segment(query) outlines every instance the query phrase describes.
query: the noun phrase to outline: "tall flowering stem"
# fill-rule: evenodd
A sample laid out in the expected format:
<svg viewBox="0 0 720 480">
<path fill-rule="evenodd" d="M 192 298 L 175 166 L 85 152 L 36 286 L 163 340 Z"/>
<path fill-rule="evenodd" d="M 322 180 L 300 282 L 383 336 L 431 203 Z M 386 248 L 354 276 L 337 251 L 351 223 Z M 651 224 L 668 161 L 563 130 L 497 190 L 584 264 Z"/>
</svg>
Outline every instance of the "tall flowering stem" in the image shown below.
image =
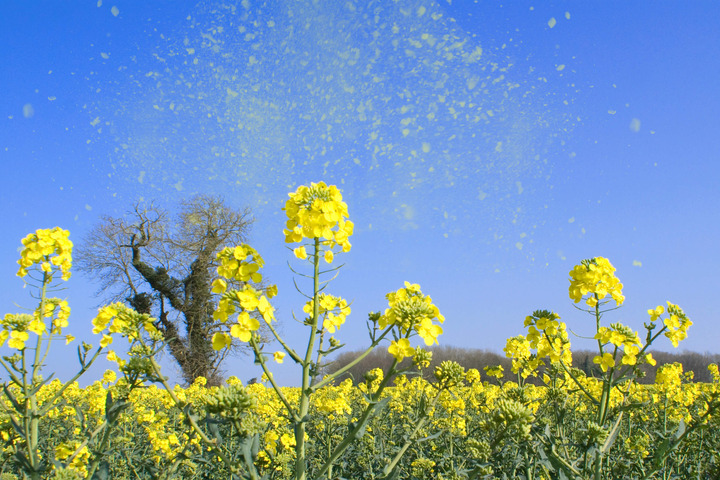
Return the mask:
<svg viewBox="0 0 720 480">
<path fill-rule="evenodd" d="M 295 478 L 299 480 L 305 479 L 307 474 L 306 447 L 306 426 L 312 393 L 311 384 L 318 366 L 313 363 L 318 335 L 322 335 L 324 325 L 320 324 L 320 255 L 329 265 L 334 259 L 333 247 L 338 246 L 346 253 L 352 248 L 349 239 L 353 232 L 353 223 L 347 220 L 347 206 L 342 200 L 341 192 L 334 186 L 327 186 L 321 182 L 308 187 L 304 186 L 299 187 L 296 192 L 290 194 L 285 206 L 285 210 L 288 218 L 285 231 L 286 243 L 300 242 L 305 238 L 311 241 L 311 254 L 313 287 L 311 309 L 308 321 L 309 330 L 307 346 L 301 364 L 302 370 L 300 398 L 294 428 L 296 447 Z M 294 254 L 301 259 L 307 259 L 306 245 L 294 248 Z"/>
<path fill-rule="evenodd" d="M 608 326 L 602 324 L 603 314 L 620 307 L 625 299 L 622 292 L 623 285 L 615 275 L 615 269 L 608 259 L 600 257 L 584 260 L 570 271 L 569 297 L 576 303 L 583 301 L 589 308 L 585 311 L 594 317 L 594 338 L 597 342 L 598 352 L 593 361 L 601 371 L 599 396 L 592 392 L 586 379 L 580 379 L 572 369 L 572 360 L 564 324 L 556 322 L 557 315 L 542 311 L 527 317 L 525 325 L 529 327 L 528 339 L 545 339 L 546 348 L 539 346 L 543 340 L 538 343 L 537 355 L 528 356 L 529 370 L 534 371 L 543 356 L 548 356 L 553 364 L 557 364 L 567 380 L 571 380 L 596 407 L 595 416 L 595 428 L 605 432 L 606 440 L 594 450 L 591 477 L 597 480 L 605 479 L 603 465 L 623 420 L 625 409 L 632 407 L 625 404 L 630 391 L 641 373 L 638 367 L 642 364 L 656 365 L 655 361 L 647 349 L 662 334 L 668 337 L 674 345 L 686 337 L 687 330 L 692 323 L 679 307 L 668 302 L 669 319 L 664 320 L 664 326 L 656 331 L 656 322 L 665 311 L 663 306 L 647 311 L 652 320 L 644 325 L 647 331 L 644 346 L 639 333 L 620 323 L 614 323 Z M 623 408 L 611 408 L 611 395 L 615 389 L 621 394 Z M 513 357 L 513 369 L 517 368 L 515 357 L 522 357 L 518 348 L 509 350 Z M 573 459 L 557 457 L 561 464 L 570 465 Z M 576 473 L 571 468 L 568 473 Z M 607 305 L 614 301 L 614 306 Z"/>
<path fill-rule="evenodd" d="M 79 369 L 75 375 L 62 385 L 48 398 L 39 399 L 39 393 L 52 377 L 44 378 L 42 374 L 53 340 L 63 337 L 67 345 L 75 338 L 62 332 L 68 326 L 70 311 L 67 301 L 48 296 L 59 273 L 62 281 L 70 279 L 72 262 L 72 245 L 68 231 L 56 227 L 52 229 L 41 229 L 24 237 L 17 276 L 30 278 L 29 284 L 38 289 L 38 306 L 32 314 L 6 314 L 0 321 L 0 346 L 7 345 L 16 354 L 2 357 L 0 364 L 8 373 L 10 381 L 3 384 L 3 393 L 9 403 L 0 402 L 14 427 L 17 438 L 12 441 L 14 457 L 19 469 L 32 479 L 45 478 L 53 467 L 50 459 L 43 459 L 40 452 L 46 449 L 40 436 L 40 427 L 51 411 L 64 405 L 63 395 L 70 386 L 89 369 L 112 340 L 112 336 L 104 335 L 99 347 L 91 354 L 92 346 L 85 343 L 78 347 Z M 108 393 L 106 419 L 93 430 L 85 432 L 86 438 L 73 448 L 62 446 L 55 451 L 55 461 L 91 478 L 106 453 L 111 432 L 123 407 L 125 398 L 114 398 Z M 26 346 L 32 333 L 35 337 L 34 348 Z M 128 392 L 136 385 L 129 385 Z"/>
<path fill-rule="evenodd" d="M 423 294 L 418 285 L 405 282 L 405 287 L 387 295 L 389 308 L 382 314 L 371 314 L 369 324 L 371 343 L 353 362 L 320 379 L 321 362 L 324 357 L 342 347 L 333 335 L 342 327 L 351 310 L 346 300 L 323 292 L 327 282 L 320 279 L 322 275 L 333 271 L 340 267 L 323 270 L 322 266 L 336 261 L 336 255 L 350 251 L 354 225 L 348 218 L 348 211 L 338 187 L 319 182 L 300 187 L 290 194 L 284 208 L 287 218 L 284 231 L 285 239 L 297 259 L 307 261 L 312 267 L 312 275 L 297 274 L 312 279 L 312 292 L 302 294 L 309 300 L 303 307 L 308 334 L 304 350 L 297 351 L 281 337 L 273 325 L 274 310 L 269 301 L 277 292 L 275 285 L 264 289 L 250 285 L 261 281 L 262 257 L 248 245 L 224 249 L 219 255 L 218 279 L 213 282 L 213 291 L 223 295 L 214 314 L 216 319 L 226 323 L 230 329 L 216 332 L 213 337 L 213 348 L 226 348 L 237 340 L 248 343 L 255 353 L 256 360 L 286 410 L 293 427 L 295 451 L 294 479 L 301 480 L 308 478 L 308 451 L 309 439 L 307 429 L 312 397 L 321 388 L 333 382 L 389 337 L 393 337 L 388 350 L 394 358 L 393 364 L 384 379 L 368 394 L 366 407 L 346 436 L 330 451 L 327 460 L 312 475 L 330 475 L 334 463 L 366 429 L 368 421 L 386 402 L 381 400 L 381 395 L 391 377 L 400 372 L 398 365 L 406 357 L 411 357 L 423 366 L 429 363 L 429 353 L 410 347 L 410 338 L 420 336 L 428 346 L 436 342 L 443 329 L 439 325 L 444 319 L 430 297 Z M 275 361 L 282 362 L 287 356 L 301 367 L 299 398 L 291 403 L 274 379 L 268 361 L 269 356 L 264 350 L 264 339 L 258 334 L 259 320 L 264 321 L 267 329 L 283 349 L 272 354 Z"/>
</svg>

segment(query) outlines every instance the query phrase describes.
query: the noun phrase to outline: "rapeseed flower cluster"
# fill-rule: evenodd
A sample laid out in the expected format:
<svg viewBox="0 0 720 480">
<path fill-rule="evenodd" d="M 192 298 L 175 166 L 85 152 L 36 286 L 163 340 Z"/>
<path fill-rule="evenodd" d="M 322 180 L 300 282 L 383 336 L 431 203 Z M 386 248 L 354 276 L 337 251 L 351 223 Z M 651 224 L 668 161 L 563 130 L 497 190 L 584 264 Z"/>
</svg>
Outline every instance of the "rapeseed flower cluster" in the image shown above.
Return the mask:
<svg viewBox="0 0 720 480">
<path fill-rule="evenodd" d="M 87 446 L 83 446 L 83 447 L 67 466 L 67 469 L 78 473 L 84 477 L 88 474 L 87 468 L 90 457 L 90 452 Z M 59 444 L 55 449 L 55 456 L 57 460 L 64 460 L 70 457 L 76 450 L 80 446 L 80 442 L 75 441 L 73 442 L 64 442 Z"/>
<path fill-rule="evenodd" d="M 443 331 L 439 325 L 434 324 L 433 320 L 443 323 L 445 319 L 433 303 L 431 297 L 422 294 L 419 285 L 405 282 L 405 287 L 386 295 L 389 306 L 377 322 L 382 330 L 389 325 L 394 325 L 398 327 L 401 335 L 406 338 L 413 329 L 424 340 L 427 345 L 437 344 L 437 338 Z"/>
<path fill-rule="evenodd" d="M 639 334 L 623 324 L 615 323 L 608 327 L 600 327 L 597 332 L 594 338 L 598 340 L 602 346 L 613 345 L 615 349 L 614 353 L 605 352 L 601 355 L 594 356 L 593 362 L 599 365 L 604 372 L 615 366 L 615 360 L 618 349 L 622 349 L 623 353 L 621 360 L 621 365 L 635 365 L 639 362 L 637 356 L 643 347 Z M 642 356 L 643 362 L 655 365 L 656 361 L 653 359 L 652 354 L 649 353 Z"/>
<path fill-rule="evenodd" d="M 444 429 L 448 430 L 452 435 L 463 436 L 467 435 L 466 406 L 466 402 L 461 396 L 457 395 L 455 391 L 445 390 L 440 395 L 438 410 L 442 409 L 443 416 L 433 421 L 433 426 L 439 430 Z"/>
<path fill-rule="evenodd" d="M 205 406 L 208 412 L 224 418 L 238 420 L 245 416 L 257 406 L 257 397 L 239 385 L 229 385 L 231 386 L 212 389 L 205 397 Z"/>
<path fill-rule="evenodd" d="M 567 333 L 566 324 L 559 321 L 560 317 L 556 313 L 543 310 L 534 312 L 532 315 L 526 317 L 524 324 L 528 329 L 528 339 L 531 348 L 536 349 L 538 358 L 550 357 L 551 362 L 557 362 L 562 360 L 567 364 L 571 364 L 570 351 L 570 342 Z"/>
<path fill-rule="evenodd" d="M 503 350 L 507 358 L 512 359 L 512 372 L 516 374 L 520 373 L 523 379 L 529 376 L 536 376 L 538 367 L 545 364 L 531 350 L 530 343 L 524 335 L 517 336 L 506 339 L 506 346 Z M 503 372 L 497 370 L 492 373 L 487 374 L 498 378 L 502 378 L 497 374 Z"/>
<path fill-rule="evenodd" d="M 674 363 L 666 364 L 658 368 L 655 379 L 655 384 L 659 390 L 667 394 L 673 394 L 679 389 L 683 379 L 683 365 L 675 361 Z"/>
<path fill-rule="evenodd" d="M 312 239 L 320 238 L 324 239 L 322 243 L 326 247 L 324 258 L 327 263 L 331 263 L 334 258 L 332 248 L 337 245 L 346 253 L 352 248 L 348 238 L 353 234 L 354 223 L 346 219 L 348 215 L 347 205 L 343 201 L 339 190 L 335 185 L 327 186 L 324 182 L 312 183 L 310 187 L 304 185 L 299 187 L 294 193 L 290 193 L 284 209 L 288 218 L 284 231 L 286 243 L 294 243 L 301 242 L 303 238 Z M 307 253 L 303 245 L 293 251 L 298 258 L 307 258 Z"/>
<path fill-rule="evenodd" d="M 413 365 L 420 369 L 429 367 L 432 360 L 432 352 L 425 350 L 419 346 L 416 347 L 412 356 Z"/>
<path fill-rule="evenodd" d="M 351 312 L 346 300 L 339 297 L 323 293 L 318 295 L 319 299 L 319 314 L 323 319 L 322 325 L 324 329 L 331 333 L 335 333 L 338 328 L 345 322 L 346 318 Z M 308 315 L 312 315 L 314 310 L 314 300 L 310 299 L 303 307 L 303 311 Z"/>
<path fill-rule="evenodd" d="M 132 342 L 138 339 L 142 328 L 147 332 L 155 339 L 159 340 L 161 335 L 155 326 L 151 317 L 146 314 L 141 314 L 121 303 L 117 302 L 100 308 L 96 317 L 92 320 L 93 330 L 93 334 L 103 334 L 99 345 L 106 347 L 113 342 L 112 334 L 118 333 Z"/>
<path fill-rule="evenodd" d="M 33 321 L 33 317 L 27 314 L 6 314 L 2 321 L 3 330 L 0 333 L 0 347 L 7 341 L 10 348 L 21 350 L 25 349 L 25 343 L 29 338 L 28 328 Z"/>
<path fill-rule="evenodd" d="M 493 377 L 499 380 L 504 377 L 504 368 L 500 365 L 495 366 L 485 366 L 483 369 L 485 373 L 488 377 Z"/>
<path fill-rule="evenodd" d="M 389 326 L 397 326 L 399 333 L 398 338 L 392 341 L 388 351 L 400 362 L 406 357 L 412 356 L 417 352 L 410 346 L 409 337 L 414 332 L 423 339 L 426 345 L 438 344 L 437 337 L 443 333 L 442 327 L 432 322 L 436 320 L 440 323 L 444 323 L 444 318 L 432 301 L 431 297 L 422 294 L 419 285 L 405 281 L 405 287 L 386 295 L 389 307 L 377 320 L 379 326 L 382 330 Z"/>
<path fill-rule="evenodd" d="M 268 300 L 277 294 L 277 287 L 273 285 L 265 289 L 264 293 L 246 282 L 260 283 L 262 276 L 258 270 L 264 265 L 264 261 L 255 249 L 244 244 L 236 247 L 226 247 L 216 255 L 220 263 L 217 269 L 219 277 L 212 284 L 212 293 L 223 294 L 213 314 L 213 318 L 222 322 L 227 322 L 230 316 L 240 309 L 236 322 L 230 328 L 229 332 L 214 332 L 212 340 L 213 349 L 218 350 L 231 346 L 233 336 L 243 342 L 249 342 L 253 332 L 259 329 L 260 325 L 259 321 L 255 316 L 251 316 L 252 312 L 257 311 L 266 323 L 270 323 L 274 318 L 274 309 Z M 242 288 L 228 290 L 228 280 L 244 284 Z"/>
<path fill-rule="evenodd" d="M 23 248 L 19 262 L 20 268 L 17 275 L 24 278 L 28 273 L 28 269 L 34 265 L 39 264 L 41 272 L 49 276 L 43 280 L 49 284 L 54 266 L 61 271 L 63 280 L 69 279 L 71 274 L 70 270 L 72 263 L 72 243 L 69 239 L 69 232 L 56 227 L 52 229 L 40 229 L 22 239 Z M 26 341 L 30 338 L 29 331 L 39 336 L 48 335 L 48 327 L 45 319 L 50 319 L 50 333 L 60 335 L 63 328 L 68 326 L 68 320 L 70 313 L 68 302 L 57 298 L 46 298 L 44 296 L 33 315 L 23 314 L 6 314 L 0 321 L 2 328 L 0 332 L 0 347 L 7 342 L 9 347 L 18 350 L 24 350 Z M 66 339 L 68 343 L 75 337 L 67 335 Z"/>
<path fill-rule="evenodd" d="M 39 307 L 35 312 L 33 321 L 36 326 L 34 329 L 32 323 L 29 327 L 29 330 L 34 331 L 38 336 L 42 332 L 46 331 L 45 326 L 44 318 L 52 318 L 52 327 L 51 334 L 61 334 L 63 328 L 68 326 L 68 321 L 71 311 L 67 301 L 56 298 L 47 298 L 45 301 L 42 314 Z"/>
<path fill-rule="evenodd" d="M 701 385 L 697 383 L 692 382 L 694 375 L 693 371 L 685 372 L 682 364 L 675 361 L 674 363 L 666 364 L 658 368 L 655 380 L 655 390 L 652 394 L 653 403 L 666 403 L 666 413 L 671 420 L 676 421 L 684 420 L 688 424 L 692 419 L 692 415 L 689 409 L 701 395 Z M 673 402 L 666 402 L 671 398 Z M 706 404 L 703 408 L 708 408 Z"/>
<path fill-rule="evenodd" d="M 346 379 L 338 386 L 327 386 L 319 389 L 313 399 L 313 402 L 317 410 L 323 414 L 329 416 L 330 420 L 352 413 L 351 401 L 353 400 L 353 384 L 351 379 Z"/>
<path fill-rule="evenodd" d="M 0 322 L 3 328 L 0 332 L 0 347 L 7 341 L 10 348 L 21 350 L 25 349 L 25 343 L 29 338 L 29 331 L 40 336 L 48 334 L 48 330 L 44 319 L 48 318 L 51 319 L 51 334 L 61 335 L 63 328 L 68 326 L 68 320 L 70 313 L 70 308 L 67 301 L 56 298 L 46 298 L 41 311 L 41 308 L 36 309 L 33 315 L 23 314 L 6 314 Z M 71 335 L 66 335 L 67 344 L 75 338 Z"/>
<path fill-rule="evenodd" d="M 23 277 L 28 274 L 28 270 L 32 265 L 39 264 L 42 271 L 46 273 L 51 273 L 53 266 L 59 268 L 62 274 L 61 279 L 68 280 L 71 275 L 70 269 L 72 265 L 72 251 L 73 245 L 69 238 L 69 231 L 56 227 L 52 229 L 39 229 L 34 233 L 29 234 L 21 240 L 24 247 L 21 253 L 21 257 L 18 262 L 20 266 L 17 275 Z"/>
<path fill-rule="evenodd" d="M 559 321 L 559 316 L 553 312 L 538 310 L 525 318 L 524 326 L 528 328 L 527 336 L 521 335 L 508 339 L 505 350 L 506 357 L 513 359 L 512 368 L 514 373 L 520 372 L 522 377 L 525 378 L 530 375 L 535 376 L 537 369 L 546 363 L 541 359 L 548 358 L 553 363 L 561 361 L 568 365 L 572 363 L 570 344 L 565 323 Z"/>
<path fill-rule="evenodd" d="M 257 251 L 247 244 L 243 244 L 235 247 L 227 247 L 217 253 L 217 258 L 220 262 L 217 272 L 221 278 L 217 279 L 213 284 L 213 293 L 222 293 L 226 290 L 227 286 L 225 279 L 233 279 L 244 283 L 250 281 L 257 283 L 262 282 L 262 275 L 257 271 L 264 266 L 264 261 Z M 252 259 L 248 261 L 248 256 Z"/>
<path fill-rule="evenodd" d="M 575 266 L 570 272 L 570 279 L 569 296 L 576 303 L 580 302 L 586 294 L 591 294 L 586 300 L 587 305 L 594 308 L 599 302 L 609 294 L 619 307 L 623 303 L 625 298 L 622 294 L 622 284 L 614 274 L 615 270 L 609 260 L 603 257 L 596 257 L 591 259 L 582 261 L 580 265 Z"/>
<path fill-rule="evenodd" d="M 235 323 L 231 326 L 229 334 L 224 332 L 215 332 L 212 341 L 214 349 L 218 350 L 231 346 L 232 336 L 243 342 L 249 342 L 253 332 L 259 329 L 260 324 L 258 319 L 250 314 L 255 311 L 259 312 L 264 321 L 268 323 L 275 319 L 274 310 L 267 297 L 274 296 L 276 289 L 266 289 L 267 296 L 247 283 L 241 290 L 232 290 L 225 293 L 219 302 L 213 316 L 217 320 L 224 322 L 239 308 L 242 310 L 238 315 Z"/>
<path fill-rule="evenodd" d="M 667 313 L 668 317 L 662 320 L 667 330 L 664 334 L 672 343 L 674 347 L 677 347 L 679 342 L 687 338 L 687 331 L 693 323 L 686 315 L 680 307 L 668 301 Z M 654 309 L 647 310 L 651 318 L 651 322 L 655 322 L 665 311 L 664 306 L 658 306 Z"/>
</svg>

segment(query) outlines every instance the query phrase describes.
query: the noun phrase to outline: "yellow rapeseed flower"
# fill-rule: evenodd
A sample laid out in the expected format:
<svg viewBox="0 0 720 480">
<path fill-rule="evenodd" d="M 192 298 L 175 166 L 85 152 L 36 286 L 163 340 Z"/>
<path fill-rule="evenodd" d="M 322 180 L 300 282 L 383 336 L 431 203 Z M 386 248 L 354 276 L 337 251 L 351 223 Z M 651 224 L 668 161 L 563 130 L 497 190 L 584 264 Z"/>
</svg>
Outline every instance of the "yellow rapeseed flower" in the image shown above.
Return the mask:
<svg viewBox="0 0 720 480">
<path fill-rule="evenodd" d="M 654 309 L 650 309 L 646 312 L 651 316 L 651 321 L 654 322 L 656 321 L 658 317 L 664 313 L 664 308 L 661 304 Z"/>
<path fill-rule="evenodd" d="M 615 361 L 613 355 L 605 351 L 602 356 L 598 355 L 594 357 L 593 362 L 594 363 L 599 365 L 604 373 L 610 368 L 615 367 Z"/>
<path fill-rule="evenodd" d="M 622 305 L 625 297 L 622 294 L 622 284 L 614 274 L 615 270 L 609 260 L 603 257 L 596 257 L 591 259 L 582 261 L 580 265 L 575 266 L 569 273 L 570 279 L 569 296 L 576 303 L 580 302 L 587 294 L 586 303 L 591 307 L 595 307 L 598 301 L 602 299 L 609 294 L 618 306 Z"/>
<path fill-rule="evenodd" d="M 260 324 L 256 318 L 250 316 L 247 311 L 239 313 L 237 323 L 233 325 L 230 330 L 230 334 L 235 337 L 244 342 L 248 342 L 252 336 L 252 332 L 257 330 Z"/>
<path fill-rule="evenodd" d="M 307 257 L 307 253 L 305 247 L 306 246 L 301 246 L 294 249 L 293 252 L 296 257 L 300 259 L 306 259 Z"/>
<path fill-rule="evenodd" d="M 215 332 L 212 338 L 212 345 L 214 350 L 220 350 L 230 346 L 232 342 L 230 335 L 220 332 Z"/>
<path fill-rule="evenodd" d="M 415 327 L 419 335 L 424 341 L 426 345 L 438 344 L 437 337 L 444 332 L 443 331 L 442 328 L 438 325 L 433 324 L 429 318 L 423 318 L 420 323 L 420 324 Z"/>
<path fill-rule="evenodd" d="M 342 200 L 342 196 L 338 188 L 333 185 L 328 186 L 323 181 L 306 186 L 302 185 L 294 192 L 289 194 L 289 198 L 286 202 L 284 209 L 288 218 L 284 231 L 286 244 L 300 242 L 304 238 L 313 239 L 320 238 L 324 239 L 324 243 L 331 248 L 335 245 L 339 245 L 344 252 L 350 251 L 351 245 L 348 238 L 353 234 L 354 226 L 352 222 L 346 219 L 348 215 L 347 206 Z M 302 259 L 302 246 L 295 250 L 295 255 Z M 332 260 L 332 256 L 325 253 L 325 259 L 329 264 Z"/>
<path fill-rule="evenodd" d="M 70 269 L 72 265 L 72 251 L 73 245 L 69 238 L 69 231 L 61 229 L 59 226 L 52 229 L 40 229 L 22 239 L 22 243 L 24 247 L 21 253 L 21 257 L 18 263 L 20 266 L 17 275 L 23 278 L 27 273 L 27 269 L 34 265 L 39 264 L 42 271 L 51 274 L 53 265 L 58 267 L 61 272 L 61 279 L 68 280 L 71 274 Z"/>
<path fill-rule="evenodd" d="M 8 342 L 8 346 L 15 349 L 19 350 L 23 350 L 25 347 L 25 343 L 29 338 L 29 334 L 25 331 L 12 330 L 10 334 Z"/>
<path fill-rule="evenodd" d="M 409 340 L 406 338 L 402 338 L 396 341 L 393 341 L 388 349 L 389 353 L 399 361 L 402 361 L 405 357 L 409 357 L 413 355 L 415 351 L 411 346 Z"/>
</svg>

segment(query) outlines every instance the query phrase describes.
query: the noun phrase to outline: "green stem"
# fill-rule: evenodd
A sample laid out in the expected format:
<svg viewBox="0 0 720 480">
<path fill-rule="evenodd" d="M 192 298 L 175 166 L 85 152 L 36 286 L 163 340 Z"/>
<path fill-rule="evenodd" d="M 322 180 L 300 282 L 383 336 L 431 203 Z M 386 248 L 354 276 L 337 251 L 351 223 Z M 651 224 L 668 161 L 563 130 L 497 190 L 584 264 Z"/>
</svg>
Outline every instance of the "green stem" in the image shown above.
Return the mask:
<svg viewBox="0 0 720 480">
<path fill-rule="evenodd" d="M 603 376 L 603 382 L 602 391 L 596 418 L 598 425 L 602 427 L 604 424 L 607 411 L 614 368 L 610 368 Z M 601 480 L 602 476 L 602 452 L 598 449 L 595 454 L 594 471 L 594 480 Z M 595 308 L 596 328 L 596 333 L 598 333 L 600 328 L 601 315 L 600 310 L 599 298 L 597 293 L 594 294 L 596 302 Z M 604 356 L 603 344 L 600 338 L 597 338 L 600 358 Z"/>
<path fill-rule="evenodd" d="M 31 478 L 40 478 L 38 470 L 39 466 L 39 460 L 37 452 L 37 448 L 39 440 L 39 421 L 40 417 L 38 413 L 37 394 L 35 387 L 36 379 L 38 375 L 40 366 L 40 352 L 42 344 L 42 336 L 38 335 L 36 342 L 30 382 L 31 390 L 28 392 L 27 366 L 25 362 L 26 356 L 26 349 L 23 349 L 22 355 L 23 363 L 22 369 L 23 377 L 23 387 L 25 398 L 24 402 L 25 408 L 24 415 L 25 432 L 26 438 L 25 438 L 29 461 L 32 468 Z M 46 301 L 47 287 L 51 279 L 51 275 L 44 271 L 39 308 L 39 317 L 43 318 Z"/>
<path fill-rule="evenodd" d="M 314 237 L 313 266 L 313 313 L 310 322 L 310 331 L 304 359 L 301 363 L 302 367 L 302 382 L 298 415 L 299 420 L 295 422 L 295 427 L 294 429 L 296 444 L 295 480 L 305 480 L 307 467 L 305 438 L 306 426 L 312 390 L 310 387 L 310 373 L 317 332 L 317 325 L 319 318 L 319 258 L 320 244 L 319 238 Z"/>
<path fill-rule="evenodd" d="M 559 363 L 564 370 L 571 378 L 578 387 L 595 405 L 599 405 L 600 401 L 584 386 L 580 382 L 568 367 L 564 364 L 565 363 L 561 361 L 557 363 Z"/>
<path fill-rule="evenodd" d="M 297 363 L 301 363 L 302 359 L 300 357 L 281 337 L 277 332 L 270 322 L 266 322 L 266 324 L 276 340 L 280 343 L 283 348 L 292 359 Z"/>
<path fill-rule="evenodd" d="M 83 375 L 93 364 L 96 360 L 102 351 L 104 347 L 99 347 L 89 361 L 67 382 L 46 402 L 46 406 L 44 409 L 40 410 L 39 415 L 42 416 L 46 415 L 53 407 L 54 402 L 63 395 L 64 391 L 71 385 L 75 383 L 79 377 Z"/>
<path fill-rule="evenodd" d="M 298 415 L 295 409 L 291 406 L 289 402 L 274 379 L 273 375 L 267 367 L 264 356 L 261 353 L 257 344 L 255 337 L 251 337 L 250 344 L 260 364 L 262 369 L 282 403 L 283 403 L 294 422 L 300 421 Z"/>
<path fill-rule="evenodd" d="M 374 349 L 391 330 L 394 327 L 391 325 L 384 330 L 380 335 L 363 353 L 351 362 L 338 370 L 327 376 L 317 383 L 310 388 L 314 391 L 330 383 L 359 363 L 370 353 L 374 350 Z"/>
<path fill-rule="evenodd" d="M 13 384 L 15 384 L 18 388 L 22 388 L 22 382 L 18 376 L 14 373 L 12 368 L 10 365 L 6 364 L 4 360 L 0 357 L 0 364 L 2 364 L 3 368 L 7 371 Z"/>
<path fill-rule="evenodd" d="M 322 350 L 324 347 L 324 335 L 325 331 L 322 327 L 319 331 L 319 338 L 316 357 L 315 362 L 316 367 L 315 371 L 315 375 L 312 376 L 311 380 L 311 384 L 315 383 L 318 373 L 318 369 L 322 360 L 323 356 Z"/>
</svg>

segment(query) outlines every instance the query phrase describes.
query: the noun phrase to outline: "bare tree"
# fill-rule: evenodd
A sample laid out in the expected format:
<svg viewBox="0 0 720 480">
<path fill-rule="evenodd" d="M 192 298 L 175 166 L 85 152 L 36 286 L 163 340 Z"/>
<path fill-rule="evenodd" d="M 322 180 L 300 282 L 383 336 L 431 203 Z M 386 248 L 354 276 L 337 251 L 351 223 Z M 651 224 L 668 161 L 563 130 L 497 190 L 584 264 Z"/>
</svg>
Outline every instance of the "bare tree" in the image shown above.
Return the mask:
<svg viewBox="0 0 720 480">
<path fill-rule="evenodd" d="M 252 219 L 248 210 L 235 210 L 228 207 L 222 198 L 199 195 L 181 203 L 175 222 L 170 220 L 168 213 L 152 205 L 137 204 L 125 218 L 104 217 L 75 250 L 75 263 L 79 270 L 100 281 L 99 295 L 105 293 L 107 301 L 127 301 L 138 312 L 151 314 L 157 318 L 156 327 L 162 332 L 170 353 L 180 367 L 184 380 L 189 383 L 199 376 L 207 377 L 209 385 L 218 385 L 223 379 L 219 368 L 226 351 L 219 353 L 212 348 L 211 337 L 219 327 L 212 315 L 217 302 L 211 286 L 217 266 L 216 253 L 225 247 L 239 245 L 245 241 Z"/>
</svg>

